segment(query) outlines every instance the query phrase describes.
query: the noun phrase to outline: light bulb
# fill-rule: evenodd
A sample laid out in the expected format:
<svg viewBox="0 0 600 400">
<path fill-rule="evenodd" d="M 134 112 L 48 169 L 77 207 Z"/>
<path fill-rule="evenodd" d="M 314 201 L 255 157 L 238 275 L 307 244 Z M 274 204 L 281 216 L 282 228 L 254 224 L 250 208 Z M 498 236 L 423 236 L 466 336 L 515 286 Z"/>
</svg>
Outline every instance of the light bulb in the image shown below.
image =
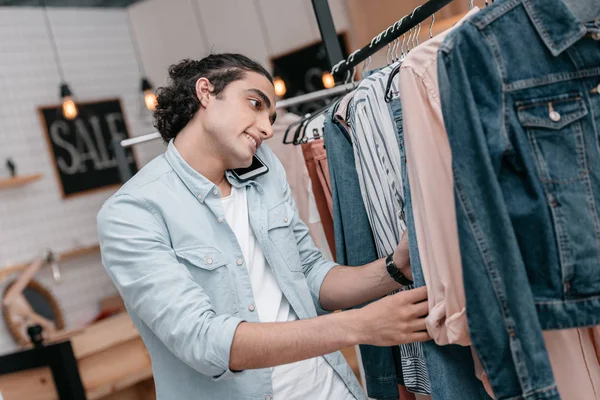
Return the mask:
<svg viewBox="0 0 600 400">
<path fill-rule="evenodd" d="M 144 93 L 144 98 L 145 106 L 146 106 L 148 110 L 153 111 L 156 109 L 157 103 L 157 98 L 155 93 L 151 90 L 145 90 Z"/>
<path fill-rule="evenodd" d="M 71 98 L 70 96 L 65 96 L 64 98 L 63 96 L 62 109 L 63 115 L 66 119 L 70 120 L 74 120 L 77 117 L 78 113 L 78 109 L 75 103 Z"/>
<path fill-rule="evenodd" d="M 285 82 L 280 77 L 276 77 L 273 82 L 274 86 L 275 94 L 280 97 L 284 96 L 287 90 L 286 87 Z"/>
<path fill-rule="evenodd" d="M 326 71 L 322 74 L 322 81 L 325 88 L 329 89 L 334 87 L 335 85 L 335 80 L 332 74 Z"/>
</svg>

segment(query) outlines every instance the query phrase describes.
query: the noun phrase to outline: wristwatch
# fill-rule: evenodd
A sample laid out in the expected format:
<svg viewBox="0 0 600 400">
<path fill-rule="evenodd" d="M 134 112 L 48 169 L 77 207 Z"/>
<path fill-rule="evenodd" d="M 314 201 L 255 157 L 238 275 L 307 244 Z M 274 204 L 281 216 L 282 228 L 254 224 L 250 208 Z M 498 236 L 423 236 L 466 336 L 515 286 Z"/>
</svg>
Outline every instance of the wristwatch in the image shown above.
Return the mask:
<svg viewBox="0 0 600 400">
<path fill-rule="evenodd" d="M 396 282 L 404 286 L 412 285 L 413 281 L 407 278 L 397 267 L 393 260 L 393 253 L 388 255 L 386 259 L 386 267 L 389 274 Z"/>
</svg>

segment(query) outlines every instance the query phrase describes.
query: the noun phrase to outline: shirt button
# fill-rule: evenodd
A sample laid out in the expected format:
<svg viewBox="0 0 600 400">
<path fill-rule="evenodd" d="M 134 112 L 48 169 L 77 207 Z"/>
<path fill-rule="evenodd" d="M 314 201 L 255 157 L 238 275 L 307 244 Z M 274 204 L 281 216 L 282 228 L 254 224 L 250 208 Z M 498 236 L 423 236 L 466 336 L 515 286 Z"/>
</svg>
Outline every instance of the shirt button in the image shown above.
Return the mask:
<svg viewBox="0 0 600 400">
<path fill-rule="evenodd" d="M 243 259 L 239 258 L 236 260 L 237 265 L 240 266 L 243 264 Z"/>
<path fill-rule="evenodd" d="M 287 223 L 288 222 L 288 218 L 286 217 L 283 218 L 284 223 Z"/>
<path fill-rule="evenodd" d="M 211 265 L 213 262 L 214 261 L 210 258 L 207 258 L 206 261 L 207 264 Z"/>
<path fill-rule="evenodd" d="M 598 86 L 596 88 L 596 92 L 599 93 L 600 93 L 600 84 L 598 84 Z"/>
<path fill-rule="evenodd" d="M 561 116 L 559 112 L 555 111 L 551 111 L 549 114 L 550 119 L 555 122 L 557 122 L 561 120 Z"/>
<path fill-rule="evenodd" d="M 223 218 L 222 217 L 218 217 L 217 219 L 218 223 L 222 223 L 223 222 Z"/>
<path fill-rule="evenodd" d="M 273 399 L 271 395 L 266 395 L 265 398 L 265 400 L 272 400 Z"/>
<path fill-rule="evenodd" d="M 600 32 L 594 32 L 593 34 L 592 32 L 592 37 L 593 39 L 598 41 L 599 39 L 600 41 Z"/>
<path fill-rule="evenodd" d="M 248 307 L 249 311 L 253 312 L 254 310 L 255 312 L 255 306 L 254 304 L 250 304 Z"/>
<path fill-rule="evenodd" d="M 215 188 L 212 193 L 215 195 L 218 195 L 219 192 L 218 189 Z"/>
</svg>

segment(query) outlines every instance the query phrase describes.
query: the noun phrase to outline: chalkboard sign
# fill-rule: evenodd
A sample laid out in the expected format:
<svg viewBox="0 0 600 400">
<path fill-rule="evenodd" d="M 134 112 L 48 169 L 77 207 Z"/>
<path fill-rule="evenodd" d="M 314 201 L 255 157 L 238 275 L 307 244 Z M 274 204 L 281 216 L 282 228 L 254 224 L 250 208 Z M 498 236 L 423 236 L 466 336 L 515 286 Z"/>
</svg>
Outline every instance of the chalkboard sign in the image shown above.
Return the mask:
<svg viewBox="0 0 600 400">
<path fill-rule="evenodd" d="M 75 120 L 68 120 L 63 117 L 61 105 L 43 106 L 38 109 L 46 135 L 47 142 L 57 178 L 61 186 L 63 198 L 96 190 L 108 188 L 122 183 L 116 158 L 112 145 L 114 137 L 120 140 L 128 138 L 129 134 L 119 98 L 94 102 L 78 103 L 79 113 Z M 137 162 L 133 152 L 130 147 L 126 152 L 131 170 L 137 173 Z"/>
</svg>

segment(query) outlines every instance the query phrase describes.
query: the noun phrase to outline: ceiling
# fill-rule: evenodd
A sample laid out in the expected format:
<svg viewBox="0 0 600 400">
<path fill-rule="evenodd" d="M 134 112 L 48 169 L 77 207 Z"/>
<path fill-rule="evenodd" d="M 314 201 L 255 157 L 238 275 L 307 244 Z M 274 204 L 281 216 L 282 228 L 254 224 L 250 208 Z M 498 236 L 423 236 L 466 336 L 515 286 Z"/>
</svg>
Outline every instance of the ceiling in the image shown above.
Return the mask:
<svg viewBox="0 0 600 400">
<path fill-rule="evenodd" d="M 0 6 L 16 6 L 39 7 L 45 5 L 48 7 L 89 7 L 112 8 L 119 8 L 126 7 L 132 4 L 141 1 L 139 0 L 0 0 Z"/>
</svg>

